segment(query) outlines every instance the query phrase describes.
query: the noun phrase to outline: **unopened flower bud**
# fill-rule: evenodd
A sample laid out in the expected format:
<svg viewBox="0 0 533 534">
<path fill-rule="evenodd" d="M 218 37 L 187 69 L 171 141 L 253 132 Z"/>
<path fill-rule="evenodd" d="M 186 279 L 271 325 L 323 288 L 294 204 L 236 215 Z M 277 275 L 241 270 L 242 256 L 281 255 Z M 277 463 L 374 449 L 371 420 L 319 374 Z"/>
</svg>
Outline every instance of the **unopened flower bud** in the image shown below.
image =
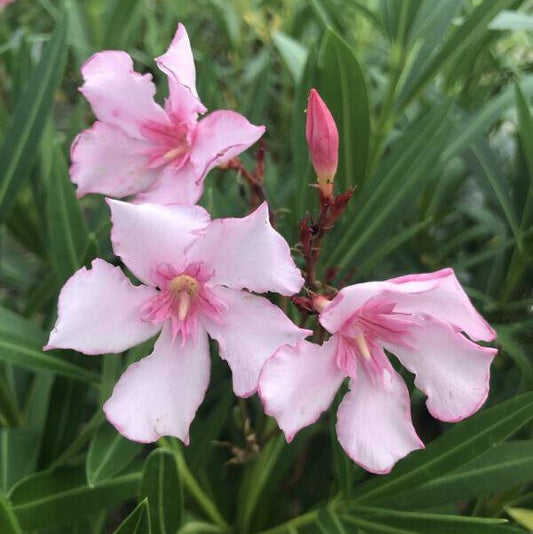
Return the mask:
<svg viewBox="0 0 533 534">
<path fill-rule="evenodd" d="M 327 298 L 321 295 L 315 295 L 312 299 L 312 303 L 314 308 L 319 314 L 330 304 L 330 300 Z"/>
<path fill-rule="evenodd" d="M 325 197 L 331 197 L 333 193 L 333 181 L 337 169 L 338 159 L 338 150 L 339 140 L 338 131 L 334 120 L 328 108 L 315 89 L 311 89 L 308 101 L 306 128 L 306 138 L 310 150 L 311 158 L 318 180 L 318 185 Z"/>
</svg>

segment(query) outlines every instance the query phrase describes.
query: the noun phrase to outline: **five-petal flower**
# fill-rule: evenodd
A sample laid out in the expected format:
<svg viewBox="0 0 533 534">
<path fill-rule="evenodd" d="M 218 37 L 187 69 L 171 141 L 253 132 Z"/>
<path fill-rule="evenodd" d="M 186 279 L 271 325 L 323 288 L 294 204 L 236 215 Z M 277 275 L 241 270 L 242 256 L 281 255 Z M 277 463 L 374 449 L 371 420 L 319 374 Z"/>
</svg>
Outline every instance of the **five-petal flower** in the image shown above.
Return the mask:
<svg viewBox="0 0 533 534">
<path fill-rule="evenodd" d="M 82 67 L 84 83 L 80 90 L 89 102 L 97 120 L 91 128 L 78 135 L 71 148 L 71 179 L 78 186 L 77 194 L 99 193 L 118 198 L 135 195 L 137 200 L 166 204 L 195 204 L 202 194 L 204 178 L 210 169 L 235 157 L 259 139 L 264 132 L 264 126 L 255 126 L 239 113 L 225 110 L 215 111 L 198 122 L 198 114 L 207 111 L 197 95 L 195 66 L 186 29 L 180 24 L 167 52 L 156 60 L 158 67 L 168 76 L 169 94 L 164 109 L 154 102 L 155 87 L 149 74 L 142 75 L 134 71 L 131 57 L 123 51 L 103 51 L 92 56 Z"/>
<path fill-rule="evenodd" d="M 408 370 L 415 374 L 415 385 L 426 394 L 428 411 L 439 420 L 453 422 L 466 418 L 478 410 L 488 396 L 489 370 L 497 349 L 477 345 L 474 341 L 492 341 L 496 333 L 475 310 L 450 268 L 433 273 L 410 275 L 385 281 L 356 284 L 342 289 L 332 301 L 324 306 L 319 316 L 321 325 L 333 335 L 321 347 L 303 340 L 294 347 L 282 346 L 266 363 L 260 377 L 259 391 L 267 414 L 274 416 L 289 441 L 298 430 L 314 422 L 329 406 L 344 379 L 350 377 L 350 389 L 338 409 L 337 434 L 341 445 L 351 458 L 367 470 L 381 474 L 389 472 L 397 461 L 411 451 L 424 447 L 411 424 L 409 390 L 389 361 L 384 350 L 393 353 Z"/>
<path fill-rule="evenodd" d="M 291 257 L 287 243 L 270 225 L 266 203 L 244 218 L 210 220 L 206 211 L 198 206 L 165 206 L 147 203 L 136 205 L 108 199 L 112 215 L 112 242 L 115 253 L 144 285 L 133 286 L 120 269 L 100 259 L 94 260 L 90 270 L 82 268 L 67 281 L 60 294 L 58 318 L 46 348 L 71 348 L 87 354 L 119 353 L 160 333 L 151 355 L 129 366 L 116 385 L 111 397 L 103 406 L 109 421 L 125 436 L 135 441 L 151 442 L 163 435 L 173 435 L 187 443 L 189 427 L 202 400 L 209 382 L 210 362 L 208 335 L 218 342 L 220 353 L 232 370 L 234 392 L 240 396 L 249 396 L 256 391 L 260 371 L 265 361 L 280 345 L 297 343 L 310 333 L 297 327 L 268 299 L 249 293 L 271 291 L 291 296 L 301 288 L 303 280 Z"/>
</svg>

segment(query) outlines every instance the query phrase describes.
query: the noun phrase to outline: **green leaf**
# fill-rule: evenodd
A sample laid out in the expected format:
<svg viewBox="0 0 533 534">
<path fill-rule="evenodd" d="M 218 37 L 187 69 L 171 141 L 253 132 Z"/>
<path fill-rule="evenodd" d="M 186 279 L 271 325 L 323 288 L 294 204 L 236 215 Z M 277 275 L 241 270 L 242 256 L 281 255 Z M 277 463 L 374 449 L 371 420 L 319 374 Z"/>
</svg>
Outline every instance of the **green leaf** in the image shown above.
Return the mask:
<svg viewBox="0 0 533 534">
<path fill-rule="evenodd" d="M 33 70 L 26 88 L 17 101 L 10 125 L 6 131 L 5 140 L 0 149 L 0 222 L 5 221 L 14 203 L 16 195 L 27 178 L 41 139 L 54 99 L 54 93 L 62 81 L 67 49 L 66 43 L 67 27 L 67 21 L 64 19 L 57 24 L 50 41 L 46 47 L 39 62 Z"/>
<path fill-rule="evenodd" d="M 413 82 L 410 86 L 406 87 L 400 96 L 397 105 L 402 110 L 435 76 L 439 72 L 449 63 L 463 54 L 486 33 L 489 22 L 504 8 L 512 3 L 512 0 L 485 0 L 476 7 L 469 15 L 466 19 L 446 40 L 443 45 L 430 63 Z"/>
<path fill-rule="evenodd" d="M 118 434 L 116 430 L 111 425 L 106 423 L 99 430 L 93 438 L 89 447 L 86 463 L 86 468 L 87 480 L 90 487 L 93 487 L 101 482 L 109 479 L 119 473 L 132 461 L 142 448 L 141 444 L 127 440 Z"/>
<path fill-rule="evenodd" d="M 357 211 L 347 230 L 338 238 L 330 257 L 330 264 L 345 268 L 351 263 L 359 252 L 384 228 L 394 228 L 390 218 L 406 216 L 412 206 L 411 198 L 414 193 L 427 183 L 431 176 L 428 172 L 435 168 L 443 145 L 449 136 L 449 125 L 445 119 L 450 106 L 446 103 L 432 113 L 413 123 L 382 164 L 372 183 L 367 183 L 355 195 L 353 201 L 358 207 Z"/>
<path fill-rule="evenodd" d="M 114 534 L 151 534 L 152 531 L 150 521 L 150 513 L 147 499 L 144 499 L 122 523 L 114 532 Z"/>
<path fill-rule="evenodd" d="M 130 498 L 134 497 L 141 477 L 140 473 L 127 474 L 101 484 L 94 488 L 89 488 L 86 483 L 84 469 L 76 467 L 69 467 L 55 470 L 39 472 L 29 476 L 16 485 L 11 492 L 10 497 L 15 513 L 23 529 L 33 529 L 54 526 L 71 523 L 76 523 L 85 518 L 109 509 Z"/>
<path fill-rule="evenodd" d="M 140 492 L 140 497 L 147 497 L 150 510 L 150 515 L 153 531 L 159 534 L 175 534 L 180 526 L 182 521 L 184 504 L 182 484 L 175 457 L 171 452 L 161 449 L 157 449 L 148 456 L 145 462 Z"/>
<path fill-rule="evenodd" d="M 77 438 L 79 429 L 78 425 L 85 412 L 88 393 L 88 385 L 62 376 L 54 377 L 54 382 L 48 403 L 46 422 L 43 435 L 38 465 L 42 468 L 51 466 L 60 456 Z M 78 354 L 77 358 L 84 357 Z"/>
<path fill-rule="evenodd" d="M 533 532 L 533 510 L 521 508 L 508 507 L 506 510 L 509 515 L 518 523 L 529 530 L 531 532 Z"/>
<path fill-rule="evenodd" d="M 23 534 L 22 530 L 18 521 L 13 511 L 10 503 L 2 493 L 0 493 L 0 532 L 3 534 Z"/>
<path fill-rule="evenodd" d="M 389 498 L 388 502 L 391 506 L 410 507 L 418 507 L 435 506 L 487 495 L 491 493 L 505 491 L 533 479 L 533 440 L 505 442 L 490 450 L 448 474 L 435 478 L 413 490 L 406 490 L 396 497 Z"/>
<path fill-rule="evenodd" d="M 518 113 L 519 123 L 519 134 L 527 170 L 527 174 L 529 178 L 529 182 L 521 219 L 521 229 L 526 230 L 533 222 L 533 150 L 530 148 L 533 147 L 533 119 L 528 104 L 520 87 L 517 83 L 515 86 L 515 93 L 516 105 Z"/>
<path fill-rule="evenodd" d="M 106 3 L 107 10 L 105 18 L 103 22 L 106 23 L 105 36 L 105 40 L 104 44 L 105 48 L 122 50 L 128 48 L 130 44 L 130 39 L 139 23 L 141 18 L 143 2 L 140 0 L 111 0 Z"/>
<path fill-rule="evenodd" d="M 348 531 L 343 527 L 342 522 L 335 510 L 329 508 L 319 509 L 317 516 L 317 523 L 321 532 L 324 534 L 348 534 Z"/>
<path fill-rule="evenodd" d="M 343 515 L 342 517 L 345 522 L 352 525 L 360 526 L 364 532 L 384 534 L 486 534 L 510 534 L 517 533 L 516 530 L 505 525 L 507 521 L 503 519 L 481 518 L 452 515 L 422 513 L 416 512 L 406 512 L 388 509 L 353 506 L 352 511 L 357 515 Z"/>
<path fill-rule="evenodd" d="M 338 190 L 343 191 L 352 186 L 364 183 L 367 171 L 368 154 L 370 130 L 369 101 L 365 78 L 363 70 L 356 57 L 345 41 L 329 29 L 325 34 L 319 51 L 316 75 L 316 87 L 333 115 L 339 131 L 339 161 L 336 179 Z"/>
<path fill-rule="evenodd" d="M 240 494 L 239 499 L 242 504 L 239 507 L 237 522 L 241 531 L 246 532 L 250 530 L 250 526 L 261 496 L 265 490 L 276 466 L 279 459 L 287 445 L 283 436 L 279 436 L 268 441 L 254 461 L 249 464 L 240 488 Z"/>
<path fill-rule="evenodd" d="M 497 327 L 497 342 L 509 356 L 513 359 L 515 364 L 522 370 L 523 378 L 529 390 L 533 389 L 533 362 L 513 334 L 512 328 L 503 325 Z"/>
<path fill-rule="evenodd" d="M 467 420 L 457 424 L 442 436 L 428 445 L 426 450 L 413 452 L 396 466 L 392 474 L 385 478 L 373 479 L 356 490 L 360 501 L 380 501 L 438 478 L 475 458 L 504 440 L 533 419 L 533 392 L 529 392 L 501 403 L 474 416 Z"/>
<path fill-rule="evenodd" d="M 509 10 L 502 10 L 492 21 L 488 26 L 489 29 L 498 30 L 502 30 L 519 31 L 524 30 L 529 31 L 533 31 L 533 16 L 521 12 Z"/>
<path fill-rule="evenodd" d="M 274 44 L 281 56 L 295 83 L 299 83 L 302 77 L 307 59 L 308 55 L 307 49 L 300 43 L 284 33 L 280 31 L 275 31 L 272 36 Z"/>
<path fill-rule="evenodd" d="M 43 333 L 42 343 L 36 344 L 34 340 L 25 338 L 21 336 L 7 333 L 0 330 L 0 361 L 14 364 L 35 371 L 43 371 L 50 372 L 77 379 L 84 382 L 99 383 L 99 375 L 58 357 L 49 352 L 43 353 L 41 348 L 46 341 L 46 335 Z"/>
<path fill-rule="evenodd" d="M 521 244 L 521 239 L 519 226 L 516 217 L 508 192 L 509 185 L 507 177 L 501 172 L 498 172 L 498 166 L 492 153 L 490 148 L 484 146 L 480 141 L 476 141 L 471 144 L 470 149 L 475 163 L 474 168 L 477 173 L 487 181 L 491 188 L 504 214 L 518 244 Z"/>
<path fill-rule="evenodd" d="M 501 91 L 497 96 L 491 99 L 481 108 L 474 113 L 463 118 L 457 126 L 453 136 L 451 136 L 448 144 L 442 153 L 442 160 L 447 161 L 456 154 L 461 152 L 467 146 L 478 136 L 484 134 L 494 123 L 500 119 L 503 113 L 511 107 L 515 101 L 515 89 L 510 83 L 506 88 Z M 527 95 L 533 95 L 533 74 L 520 79 L 520 86 L 523 93 Z"/>
<path fill-rule="evenodd" d="M 0 478 L 2 491 L 8 491 L 14 483 L 30 473 L 35 467 L 39 450 L 41 433 L 35 429 L 29 428 L 4 428 L 0 430 Z"/>
<path fill-rule="evenodd" d="M 0 307 L 0 335 L 5 333 L 22 338 L 24 338 L 32 342 L 38 346 L 41 346 L 47 340 L 45 334 L 39 326 L 31 321 L 5 308 Z"/>
<path fill-rule="evenodd" d="M 76 270 L 82 266 L 89 244 L 89 232 L 78 201 L 75 195 L 73 186 L 69 179 L 67 167 L 62 154 L 58 147 L 55 147 L 54 165 L 48 185 L 46 206 L 49 249 L 52 261 L 58 275 L 58 281 L 60 285 L 69 278 Z"/>
</svg>

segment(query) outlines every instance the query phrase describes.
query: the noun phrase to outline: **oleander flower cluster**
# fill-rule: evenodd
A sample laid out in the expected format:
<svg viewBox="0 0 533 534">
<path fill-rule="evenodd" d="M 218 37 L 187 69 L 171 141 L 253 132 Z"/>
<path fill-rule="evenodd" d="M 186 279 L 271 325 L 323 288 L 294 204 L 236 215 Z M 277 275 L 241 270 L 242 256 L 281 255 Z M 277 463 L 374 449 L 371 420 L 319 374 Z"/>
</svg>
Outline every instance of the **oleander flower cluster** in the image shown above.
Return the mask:
<svg viewBox="0 0 533 534">
<path fill-rule="evenodd" d="M 428 411 L 439 420 L 453 422 L 467 417 L 479 409 L 488 396 L 490 365 L 497 350 L 477 343 L 494 340 L 495 332 L 476 311 L 451 269 L 326 289 L 316 283 L 315 274 L 320 248 L 315 242 L 318 227 L 326 231 L 340 218 L 352 192 L 334 196 L 334 177 L 337 169 L 339 137 L 333 116 L 315 89 L 310 92 L 306 130 L 322 212 L 313 235 L 307 217 L 302 220 L 300 239 L 306 266 L 298 269 L 285 238 L 271 225 L 271 214 L 266 200 L 244 217 L 214 219 L 198 204 L 209 172 L 216 166 L 229 167 L 240 154 L 260 139 L 265 130 L 234 111 L 220 110 L 208 114 L 197 93 L 195 65 L 187 32 L 181 23 L 167 52 L 155 61 L 167 78 L 169 95 L 162 107 L 154 101 L 155 88 L 150 75 L 136 72 L 129 54 L 117 50 L 97 53 L 82 66 L 83 85 L 80 89 L 97 118 L 92 127 L 78 135 L 72 146 L 70 174 L 79 197 L 92 193 L 104 195 L 110 211 L 112 251 L 127 271 L 99 257 L 73 274 L 60 292 L 57 321 L 45 349 L 73 349 L 88 355 L 121 353 L 154 337 L 153 351 L 126 369 L 103 408 L 107 418 L 126 439 L 150 443 L 164 436 L 174 436 L 188 444 L 190 426 L 209 386 L 210 374 L 210 339 L 217 343 L 219 356 L 231 367 L 234 394 L 243 398 L 258 392 L 266 413 L 274 417 L 289 442 L 301 428 L 313 424 L 330 405 L 346 378 L 350 387 L 337 411 L 337 436 L 342 447 L 353 460 L 372 473 L 387 473 L 408 452 L 424 447 L 411 421 L 409 390 L 388 356 L 393 354 L 404 368 L 415 375 L 415 385 L 427 396 Z M 292 297 L 306 318 L 316 318 L 316 328 L 308 330 L 296 325 L 275 303 L 277 296 Z"/>
</svg>

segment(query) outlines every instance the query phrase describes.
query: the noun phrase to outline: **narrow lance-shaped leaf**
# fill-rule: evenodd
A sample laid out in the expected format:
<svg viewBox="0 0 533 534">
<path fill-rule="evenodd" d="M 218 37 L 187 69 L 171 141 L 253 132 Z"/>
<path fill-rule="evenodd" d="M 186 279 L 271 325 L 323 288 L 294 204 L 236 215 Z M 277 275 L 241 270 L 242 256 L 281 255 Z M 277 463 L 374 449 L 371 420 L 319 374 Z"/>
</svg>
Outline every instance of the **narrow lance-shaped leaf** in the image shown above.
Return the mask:
<svg viewBox="0 0 533 534">
<path fill-rule="evenodd" d="M 394 471 L 388 477 L 372 480 L 358 488 L 358 501 L 381 501 L 392 495 L 396 495 L 403 491 L 417 487 L 455 469 L 476 457 L 502 441 L 533 419 L 533 391 L 511 399 L 480 413 L 450 429 L 441 437 L 428 445 L 426 450 L 414 452 L 398 464 Z"/>
<path fill-rule="evenodd" d="M 362 531 L 375 534 L 452 534 L 519 534 L 517 530 L 506 525 L 506 519 L 471 517 L 453 515 L 413 512 L 406 512 L 382 508 L 363 507 L 355 505 L 350 507 L 353 514 L 341 516 L 346 525 L 361 527 Z"/>
<path fill-rule="evenodd" d="M 52 261 L 61 283 L 67 280 L 82 264 L 89 245 L 89 235 L 87 226 L 74 192 L 74 188 L 69 179 L 67 167 L 62 154 L 58 147 L 54 147 L 54 164 L 48 185 L 46 206 L 49 247 Z"/>
<path fill-rule="evenodd" d="M 114 534 L 151 534 L 152 532 L 150 521 L 150 513 L 147 499 L 144 499 L 122 523 L 114 532 Z"/>
<path fill-rule="evenodd" d="M 517 486 L 522 483 L 526 483 L 533 479 L 533 440 L 528 440 L 520 441 L 504 442 L 457 469 L 436 478 L 412 490 L 406 490 L 394 497 L 389 498 L 388 502 L 391 506 L 405 508 L 436 506 L 482 496 L 497 492 L 502 492 Z"/>
<path fill-rule="evenodd" d="M 99 483 L 109 479 L 122 471 L 134 458 L 140 451 L 142 447 L 141 444 L 127 440 L 118 434 L 116 430 L 110 425 L 105 423 L 99 430 L 93 438 L 89 447 L 86 464 L 86 470 L 89 486 L 93 487 Z"/>
<path fill-rule="evenodd" d="M 28 530 L 78 522 L 85 518 L 109 509 L 134 496 L 141 477 L 140 473 L 127 474 L 103 483 L 92 489 L 87 486 L 83 469 L 70 467 L 56 470 L 39 472 L 29 476 L 14 487 L 10 494 L 13 509 L 22 527 Z"/>
<path fill-rule="evenodd" d="M 161 449 L 157 449 L 150 454 L 145 463 L 140 492 L 140 496 L 148 498 L 151 522 L 153 531 L 159 534 L 175 534 L 181 524 L 183 515 L 183 493 L 182 486 L 175 457 L 171 452 Z"/>
<path fill-rule="evenodd" d="M 469 15 L 465 20 L 447 39 L 432 61 L 420 75 L 414 80 L 412 84 L 404 89 L 397 103 L 398 108 L 403 109 L 434 77 L 439 71 L 451 61 L 467 51 L 472 44 L 476 43 L 487 30 L 487 26 L 492 19 L 503 9 L 511 4 L 513 0 L 485 0 L 478 5 Z"/>
<path fill-rule="evenodd" d="M 5 221 L 12 207 L 18 191 L 27 178 L 36 153 L 52 106 L 55 92 L 61 83 L 65 62 L 67 49 L 66 44 L 67 22 L 64 18 L 56 27 L 50 41 L 45 48 L 39 63 L 35 66 L 24 91 L 17 101 L 10 125 L 7 129 L 4 142 L 0 148 L 0 222 Z"/>
</svg>

